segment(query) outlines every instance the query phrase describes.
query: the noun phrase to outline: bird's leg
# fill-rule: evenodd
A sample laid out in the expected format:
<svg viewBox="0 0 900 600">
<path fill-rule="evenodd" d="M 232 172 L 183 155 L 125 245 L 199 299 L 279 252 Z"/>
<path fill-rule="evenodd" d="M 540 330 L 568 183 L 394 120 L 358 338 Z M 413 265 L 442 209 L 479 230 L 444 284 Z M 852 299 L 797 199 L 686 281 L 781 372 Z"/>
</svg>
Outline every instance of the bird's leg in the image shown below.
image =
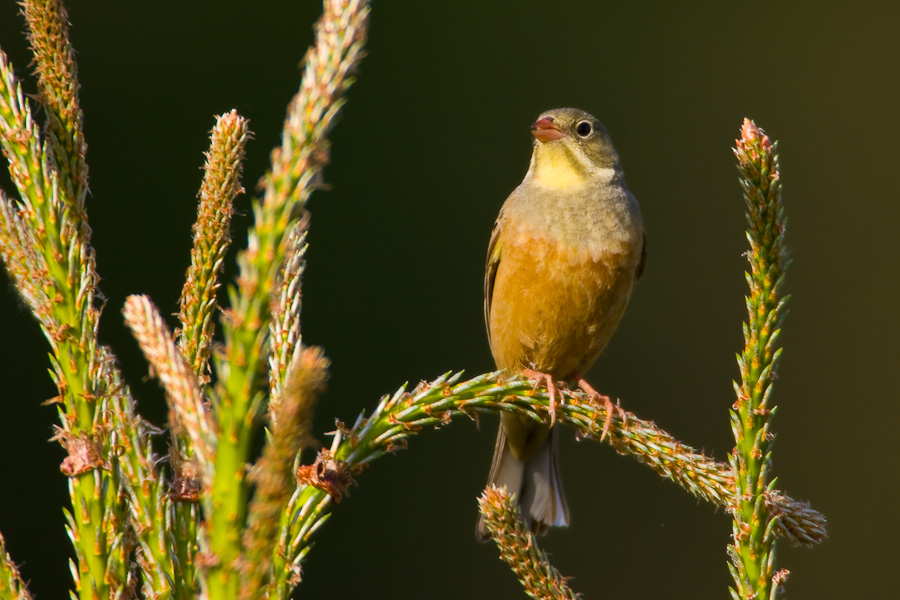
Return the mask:
<svg viewBox="0 0 900 600">
<path fill-rule="evenodd" d="M 627 413 L 617 404 L 613 404 L 610 398 L 599 393 L 582 377 L 576 373 L 573 377 L 573 379 L 577 378 L 579 387 L 591 397 L 603 403 L 607 412 L 601 436 L 600 441 L 604 440 L 608 434 L 614 411 L 618 411 L 623 423 L 627 422 Z"/>
<path fill-rule="evenodd" d="M 559 405 L 563 404 L 563 398 L 558 389 L 551 375 L 530 368 L 526 368 L 521 372 L 524 376 L 534 381 L 535 387 L 539 386 L 543 382 L 547 389 L 549 396 L 549 407 L 550 423 L 551 427 L 555 424 L 557 407 L 557 399 L 559 399 Z"/>
</svg>

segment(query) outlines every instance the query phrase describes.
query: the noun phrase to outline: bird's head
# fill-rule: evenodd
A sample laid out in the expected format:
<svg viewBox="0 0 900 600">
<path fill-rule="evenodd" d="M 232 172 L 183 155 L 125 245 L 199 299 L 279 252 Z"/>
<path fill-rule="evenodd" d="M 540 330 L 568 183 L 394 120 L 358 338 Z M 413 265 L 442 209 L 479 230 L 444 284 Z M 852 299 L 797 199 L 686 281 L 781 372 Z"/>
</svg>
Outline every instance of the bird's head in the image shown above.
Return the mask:
<svg viewBox="0 0 900 600">
<path fill-rule="evenodd" d="M 599 174 L 606 176 L 619 170 L 619 158 L 603 125 L 589 113 L 573 108 L 560 108 L 544 112 L 530 127 L 535 140 L 531 166 L 531 173 L 536 182 L 546 187 L 560 189 L 583 185 Z"/>
</svg>

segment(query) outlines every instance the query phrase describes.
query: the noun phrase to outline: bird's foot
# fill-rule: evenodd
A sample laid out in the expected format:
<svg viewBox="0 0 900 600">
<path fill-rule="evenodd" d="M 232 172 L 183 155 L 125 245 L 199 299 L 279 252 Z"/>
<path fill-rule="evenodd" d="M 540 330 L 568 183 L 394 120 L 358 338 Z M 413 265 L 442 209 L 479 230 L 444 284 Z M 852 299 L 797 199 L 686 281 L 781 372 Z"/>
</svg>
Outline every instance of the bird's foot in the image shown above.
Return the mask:
<svg viewBox="0 0 900 600">
<path fill-rule="evenodd" d="M 564 403 L 563 398 L 558 388 L 551 375 L 532 369 L 523 369 L 522 374 L 527 378 L 532 380 L 536 388 L 543 383 L 548 391 L 549 399 L 549 406 L 550 424 L 551 428 L 555 424 L 557 408 Z"/>
<path fill-rule="evenodd" d="M 607 396 L 602 395 L 593 388 L 583 377 L 578 377 L 578 386 L 593 399 L 604 404 L 606 411 L 606 415 L 600 441 L 603 441 L 608 435 L 614 411 L 617 411 L 623 423 L 627 423 L 627 413 L 617 404 L 613 404 L 612 400 Z"/>
</svg>

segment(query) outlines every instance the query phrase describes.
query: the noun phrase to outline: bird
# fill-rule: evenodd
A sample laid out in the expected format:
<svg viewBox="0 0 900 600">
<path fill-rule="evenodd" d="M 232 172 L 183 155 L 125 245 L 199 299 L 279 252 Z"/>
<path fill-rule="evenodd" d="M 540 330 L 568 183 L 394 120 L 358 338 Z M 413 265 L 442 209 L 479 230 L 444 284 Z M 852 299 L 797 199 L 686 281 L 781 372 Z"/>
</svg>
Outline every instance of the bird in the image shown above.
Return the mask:
<svg viewBox="0 0 900 600">
<path fill-rule="evenodd" d="M 544 384 L 550 396 L 550 423 L 536 423 L 533 418 L 502 412 L 488 483 L 515 493 L 532 532 L 544 534 L 550 526 L 568 526 L 570 517 L 558 466 L 555 421 L 559 395 L 557 382 L 575 382 L 590 396 L 605 403 L 610 416 L 614 405 L 587 383 L 582 375 L 598 358 L 618 326 L 646 261 L 646 239 L 639 205 L 626 185 L 620 159 L 604 126 L 592 115 L 576 108 L 560 108 L 543 112 L 531 126 L 533 150 L 527 174 L 501 207 L 489 241 L 484 280 L 484 313 L 490 348 L 497 367 L 511 374 L 522 374 L 537 385 Z M 481 542 L 490 538 L 482 517 L 477 520 L 476 536 Z"/>
</svg>

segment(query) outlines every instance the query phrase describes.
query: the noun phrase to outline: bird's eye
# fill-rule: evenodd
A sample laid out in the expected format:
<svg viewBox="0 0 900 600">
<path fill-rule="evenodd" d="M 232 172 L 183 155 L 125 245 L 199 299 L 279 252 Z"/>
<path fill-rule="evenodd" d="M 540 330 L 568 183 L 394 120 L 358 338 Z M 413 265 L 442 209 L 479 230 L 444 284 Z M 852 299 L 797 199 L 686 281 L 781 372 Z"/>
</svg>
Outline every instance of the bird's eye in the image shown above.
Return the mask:
<svg viewBox="0 0 900 600">
<path fill-rule="evenodd" d="M 587 137 L 592 133 L 593 129 L 591 123 L 587 121 L 582 121 L 577 124 L 576 129 L 576 133 L 581 137 Z"/>
</svg>

